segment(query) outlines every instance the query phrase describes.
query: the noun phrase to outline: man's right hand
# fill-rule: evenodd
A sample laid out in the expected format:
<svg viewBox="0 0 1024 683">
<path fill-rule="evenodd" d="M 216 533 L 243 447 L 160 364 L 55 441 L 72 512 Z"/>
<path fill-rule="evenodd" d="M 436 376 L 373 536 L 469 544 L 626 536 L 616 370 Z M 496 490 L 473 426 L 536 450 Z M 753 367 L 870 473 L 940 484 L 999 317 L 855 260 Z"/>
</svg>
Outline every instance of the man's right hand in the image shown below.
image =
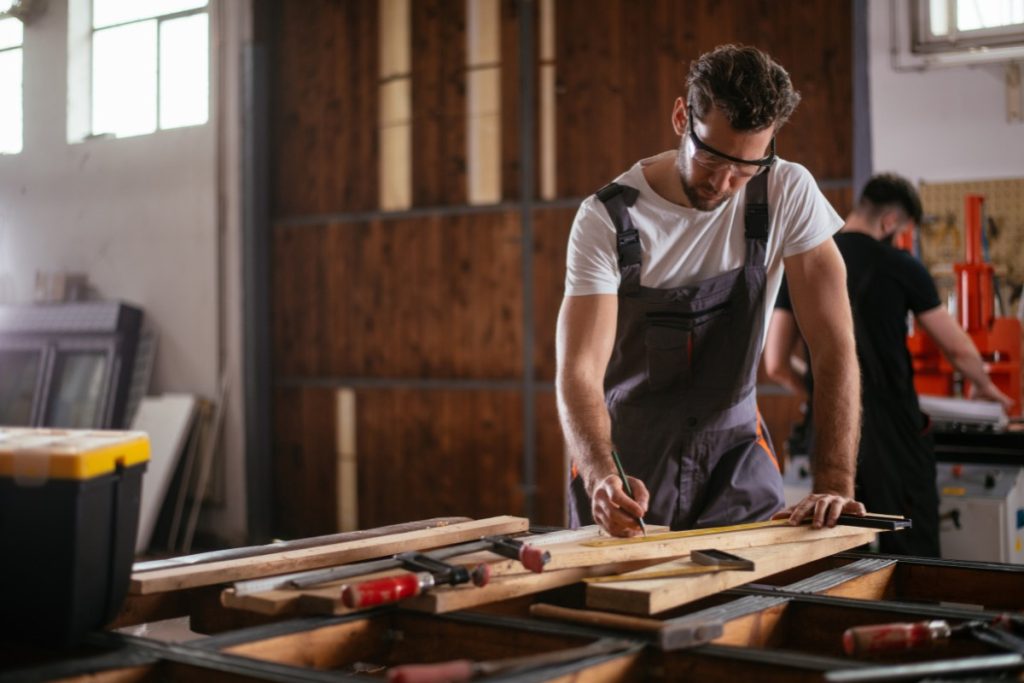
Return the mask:
<svg viewBox="0 0 1024 683">
<path fill-rule="evenodd" d="M 642 481 L 634 477 L 628 477 L 635 500 L 627 495 L 617 474 L 611 474 L 598 481 L 591 492 L 592 514 L 596 523 L 612 536 L 629 537 L 640 535 L 642 531 L 637 520 L 645 515 L 649 501 L 649 492 Z"/>
<path fill-rule="evenodd" d="M 972 384 L 969 394 L 969 398 L 981 400 L 986 400 L 1000 403 L 1006 411 L 1010 410 L 1014 403 L 1013 399 L 1001 391 L 991 380 L 986 386 L 982 387 Z"/>
</svg>

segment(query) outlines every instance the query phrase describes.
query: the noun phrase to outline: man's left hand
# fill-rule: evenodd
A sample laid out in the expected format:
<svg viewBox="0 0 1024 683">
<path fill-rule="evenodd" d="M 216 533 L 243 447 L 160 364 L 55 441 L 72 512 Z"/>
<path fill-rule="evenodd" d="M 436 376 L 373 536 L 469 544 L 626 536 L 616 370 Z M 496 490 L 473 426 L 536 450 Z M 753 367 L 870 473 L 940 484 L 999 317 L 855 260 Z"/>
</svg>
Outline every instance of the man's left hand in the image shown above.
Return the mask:
<svg viewBox="0 0 1024 683">
<path fill-rule="evenodd" d="M 809 516 L 813 516 L 812 528 L 835 527 L 840 514 L 848 514 L 858 516 L 863 516 L 867 513 L 864 505 L 856 500 L 836 494 L 820 493 L 811 493 L 795 505 L 788 507 L 773 515 L 771 519 L 778 519 L 789 518 L 790 525 L 798 525 Z"/>
</svg>

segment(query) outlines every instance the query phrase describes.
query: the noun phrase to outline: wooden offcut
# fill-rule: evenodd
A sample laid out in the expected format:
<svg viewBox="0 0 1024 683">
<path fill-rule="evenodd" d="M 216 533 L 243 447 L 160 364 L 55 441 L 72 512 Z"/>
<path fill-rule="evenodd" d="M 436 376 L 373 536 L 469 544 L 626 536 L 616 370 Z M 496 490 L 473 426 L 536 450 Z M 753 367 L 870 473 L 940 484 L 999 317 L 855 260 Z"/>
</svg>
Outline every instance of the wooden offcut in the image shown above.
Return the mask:
<svg viewBox="0 0 1024 683">
<path fill-rule="evenodd" d="M 522 517 L 500 516 L 433 529 L 420 530 L 380 537 L 270 554 L 257 557 L 206 563 L 192 567 L 179 567 L 132 575 L 130 593 L 146 594 L 211 585 L 252 578 L 319 568 L 391 555 L 401 552 L 439 547 L 474 539 L 484 535 L 519 533 L 528 529 L 529 521 Z"/>
</svg>

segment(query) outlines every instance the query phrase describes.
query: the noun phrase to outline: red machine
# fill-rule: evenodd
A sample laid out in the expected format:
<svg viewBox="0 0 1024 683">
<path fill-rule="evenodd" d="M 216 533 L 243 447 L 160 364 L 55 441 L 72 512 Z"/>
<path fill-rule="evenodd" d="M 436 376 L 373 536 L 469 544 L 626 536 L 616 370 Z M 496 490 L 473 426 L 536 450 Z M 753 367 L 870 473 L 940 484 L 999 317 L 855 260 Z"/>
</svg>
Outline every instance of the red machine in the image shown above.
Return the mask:
<svg viewBox="0 0 1024 683">
<path fill-rule="evenodd" d="M 994 310 L 993 268 L 982 256 L 982 206 L 985 199 L 979 195 L 967 195 L 965 199 L 965 262 L 954 264 L 958 310 L 956 319 L 972 339 L 988 367 L 990 376 L 998 388 L 1016 401 L 1008 413 L 1013 416 L 1021 416 L 1021 322 L 1014 317 L 995 317 Z M 915 387 L 920 395 L 954 396 L 954 370 L 933 341 L 923 330 L 915 328 L 908 338 L 908 347 L 911 353 L 915 375 Z M 907 239 L 900 239 L 896 245 L 907 249 Z M 968 396 L 969 382 L 964 381 L 963 394 Z"/>
</svg>

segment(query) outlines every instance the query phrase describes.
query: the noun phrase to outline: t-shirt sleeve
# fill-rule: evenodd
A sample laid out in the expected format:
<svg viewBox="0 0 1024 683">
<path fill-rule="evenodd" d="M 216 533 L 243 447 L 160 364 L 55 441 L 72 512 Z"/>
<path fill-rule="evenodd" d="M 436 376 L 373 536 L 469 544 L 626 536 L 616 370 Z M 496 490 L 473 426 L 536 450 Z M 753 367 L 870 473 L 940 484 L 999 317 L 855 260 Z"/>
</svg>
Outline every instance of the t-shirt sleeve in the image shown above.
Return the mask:
<svg viewBox="0 0 1024 683">
<path fill-rule="evenodd" d="M 933 279 L 927 269 L 919 260 L 904 252 L 900 252 L 902 263 L 898 264 L 897 272 L 899 273 L 907 294 L 907 301 L 911 311 L 916 315 L 929 311 L 941 305 L 937 289 Z"/>
<path fill-rule="evenodd" d="M 829 202 L 821 192 L 809 171 L 799 164 L 789 164 L 785 169 L 785 173 L 780 175 L 779 182 L 783 183 L 779 219 L 779 225 L 784 231 L 782 253 L 786 257 L 809 251 L 834 235 L 843 226 L 843 221 Z"/>
<path fill-rule="evenodd" d="M 616 294 L 618 290 L 619 274 L 615 244 L 615 229 L 606 210 L 596 197 L 591 196 L 582 203 L 575 217 L 568 241 L 565 296 L 576 296 L 598 294 Z"/>
</svg>

